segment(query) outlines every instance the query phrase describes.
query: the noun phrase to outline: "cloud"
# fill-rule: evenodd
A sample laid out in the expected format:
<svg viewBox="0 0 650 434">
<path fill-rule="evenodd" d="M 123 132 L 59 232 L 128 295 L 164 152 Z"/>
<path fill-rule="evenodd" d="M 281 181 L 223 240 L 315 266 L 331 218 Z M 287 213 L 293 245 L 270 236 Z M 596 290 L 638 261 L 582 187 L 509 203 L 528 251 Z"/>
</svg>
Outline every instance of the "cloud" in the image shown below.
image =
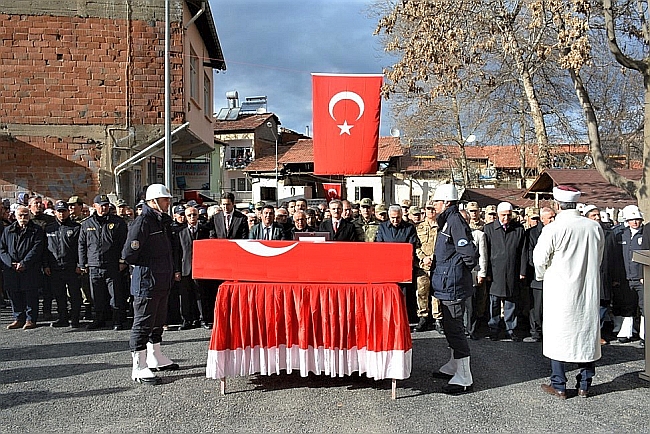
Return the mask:
<svg viewBox="0 0 650 434">
<path fill-rule="evenodd" d="M 311 0 L 307 1 L 229 0 L 211 0 L 210 4 L 227 66 L 227 71 L 217 74 L 215 80 L 215 111 L 226 106 L 225 91 L 238 90 L 241 101 L 247 96 L 267 95 L 268 99 L 268 110 L 278 115 L 284 127 L 303 132 L 308 124 L 312 132 L 311 93 L 311 73 L 381 73 L 383 67 L 389 65 L 389 58 L 383 54 L 379 39 L 372 35 L 377 21 L 367 16 L 371 1 L 341 1 Z M 381 135 L 387 135 L 390 127 L 386 100 L 383 101 Z"/>
</svg>

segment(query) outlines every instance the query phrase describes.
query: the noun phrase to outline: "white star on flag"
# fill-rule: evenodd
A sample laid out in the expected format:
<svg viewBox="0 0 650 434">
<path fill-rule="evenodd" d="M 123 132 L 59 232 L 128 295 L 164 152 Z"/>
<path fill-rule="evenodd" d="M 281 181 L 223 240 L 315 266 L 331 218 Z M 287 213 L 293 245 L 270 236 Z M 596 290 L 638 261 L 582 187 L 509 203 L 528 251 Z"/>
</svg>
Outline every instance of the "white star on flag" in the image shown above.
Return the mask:
<svg viewBox="0 0 650 434">
<path fill-rule="evenodd" d="M 340 129 L 340 135 L 346 134 L 351 135 L 350 130 L 354 125 L 348 125 L 346 120 L 345 120 L 343 125 L 337 125 Z"/>
</svg>

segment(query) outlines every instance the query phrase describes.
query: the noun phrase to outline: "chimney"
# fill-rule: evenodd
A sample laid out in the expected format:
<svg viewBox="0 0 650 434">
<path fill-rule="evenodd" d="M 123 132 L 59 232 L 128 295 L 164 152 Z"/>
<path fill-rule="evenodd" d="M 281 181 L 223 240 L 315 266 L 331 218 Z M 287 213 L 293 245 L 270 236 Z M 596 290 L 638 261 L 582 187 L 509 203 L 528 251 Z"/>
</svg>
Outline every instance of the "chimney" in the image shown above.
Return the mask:
<svg viewBox="0 0 650 434">
<path fill-rule="evenodd" d="M 305 131 L 305 135 L 308 137 L 310 137 L 310 129 L 309 125 L 307 125 Z"/>
</svg>

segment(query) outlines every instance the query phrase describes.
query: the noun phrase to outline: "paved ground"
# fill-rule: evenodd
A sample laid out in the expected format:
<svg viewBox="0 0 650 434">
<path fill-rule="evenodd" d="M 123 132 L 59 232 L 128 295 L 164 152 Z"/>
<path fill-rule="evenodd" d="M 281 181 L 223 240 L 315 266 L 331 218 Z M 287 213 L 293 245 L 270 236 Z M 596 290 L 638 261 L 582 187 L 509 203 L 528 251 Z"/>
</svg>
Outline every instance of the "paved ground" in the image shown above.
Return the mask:
<svg viewBox="0 0 650 434">
<path fill-rule="evenodd" d="M 541 355 L 541 344 L 483 340 L 470 342 L 476 392 L 452 398 L 440 392 L 445 381 L 431 378 L 431 371 L 447 361 L 448 351 L 444 337 L 433 331 L 414 335 L 412 377 L 398 383 L 398 400 L 390 400 L 390 382 L 348 378 L 302 378 L 298 375 L 254 376 L 229 380 L 227 396 L 219 396 L 217 381 L 205 379 L 205 370 L 209 332 L 203 329 L 165 332 L 164 352 L 181 365 L 181 370 L 162 374 L 163 384 L 154 387 L 135 384 L 130 379 L 129 332 L 70 330 L 53 329 L 44 325 L 29 331 L 4 329 L 10 321 L 8 309 L 1 309 L 0 317 L 0 432 L 14 433 L 21 432 L 113 433 L 130 432 L 178 433 L 231 432 L 650 432 L 648 383 L 639 379 L 638 374 L 643 368 L 643 351 L 636 343 L 605 346 L 602 360 L 598 362 L 592 397 L 585 399 L 574 397 L 561 401 L 541 392 L 540 387 L 550 373 L 548 361 Z"/>
</svg>

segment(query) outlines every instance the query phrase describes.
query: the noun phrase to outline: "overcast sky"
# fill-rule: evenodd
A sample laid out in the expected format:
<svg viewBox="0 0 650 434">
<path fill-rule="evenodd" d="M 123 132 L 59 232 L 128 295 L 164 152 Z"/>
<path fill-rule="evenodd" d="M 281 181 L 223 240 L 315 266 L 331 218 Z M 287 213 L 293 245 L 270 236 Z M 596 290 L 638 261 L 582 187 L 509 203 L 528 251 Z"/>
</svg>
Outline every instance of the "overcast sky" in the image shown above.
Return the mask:
<svg viewBox="0 0 650 434">
<path fill-rule="evenodd" d="M 389 64 L 389 57 L 384 54 L 377 37 L 372 35 L 376 25 L 376 18 L 371 18 L 368 11 L 371 1 L 367 0 L 209 0 L 228 70 L 215 75 L 215 112 L 228 105 L 224 94 L 230 90 L 238 90 L 240 102 L 246 97 L 264 95 L 268 97 L 268 110 L 276 114 L 284 127 L 303 133 L 308 125 L 312 133 L 312 100 L 311 73 L 381 73 L 383 67 Z M 386 136 L 392 126 L 388 111 L 388 102 L 382 100 L 381 135 Z"/>
</svg>

